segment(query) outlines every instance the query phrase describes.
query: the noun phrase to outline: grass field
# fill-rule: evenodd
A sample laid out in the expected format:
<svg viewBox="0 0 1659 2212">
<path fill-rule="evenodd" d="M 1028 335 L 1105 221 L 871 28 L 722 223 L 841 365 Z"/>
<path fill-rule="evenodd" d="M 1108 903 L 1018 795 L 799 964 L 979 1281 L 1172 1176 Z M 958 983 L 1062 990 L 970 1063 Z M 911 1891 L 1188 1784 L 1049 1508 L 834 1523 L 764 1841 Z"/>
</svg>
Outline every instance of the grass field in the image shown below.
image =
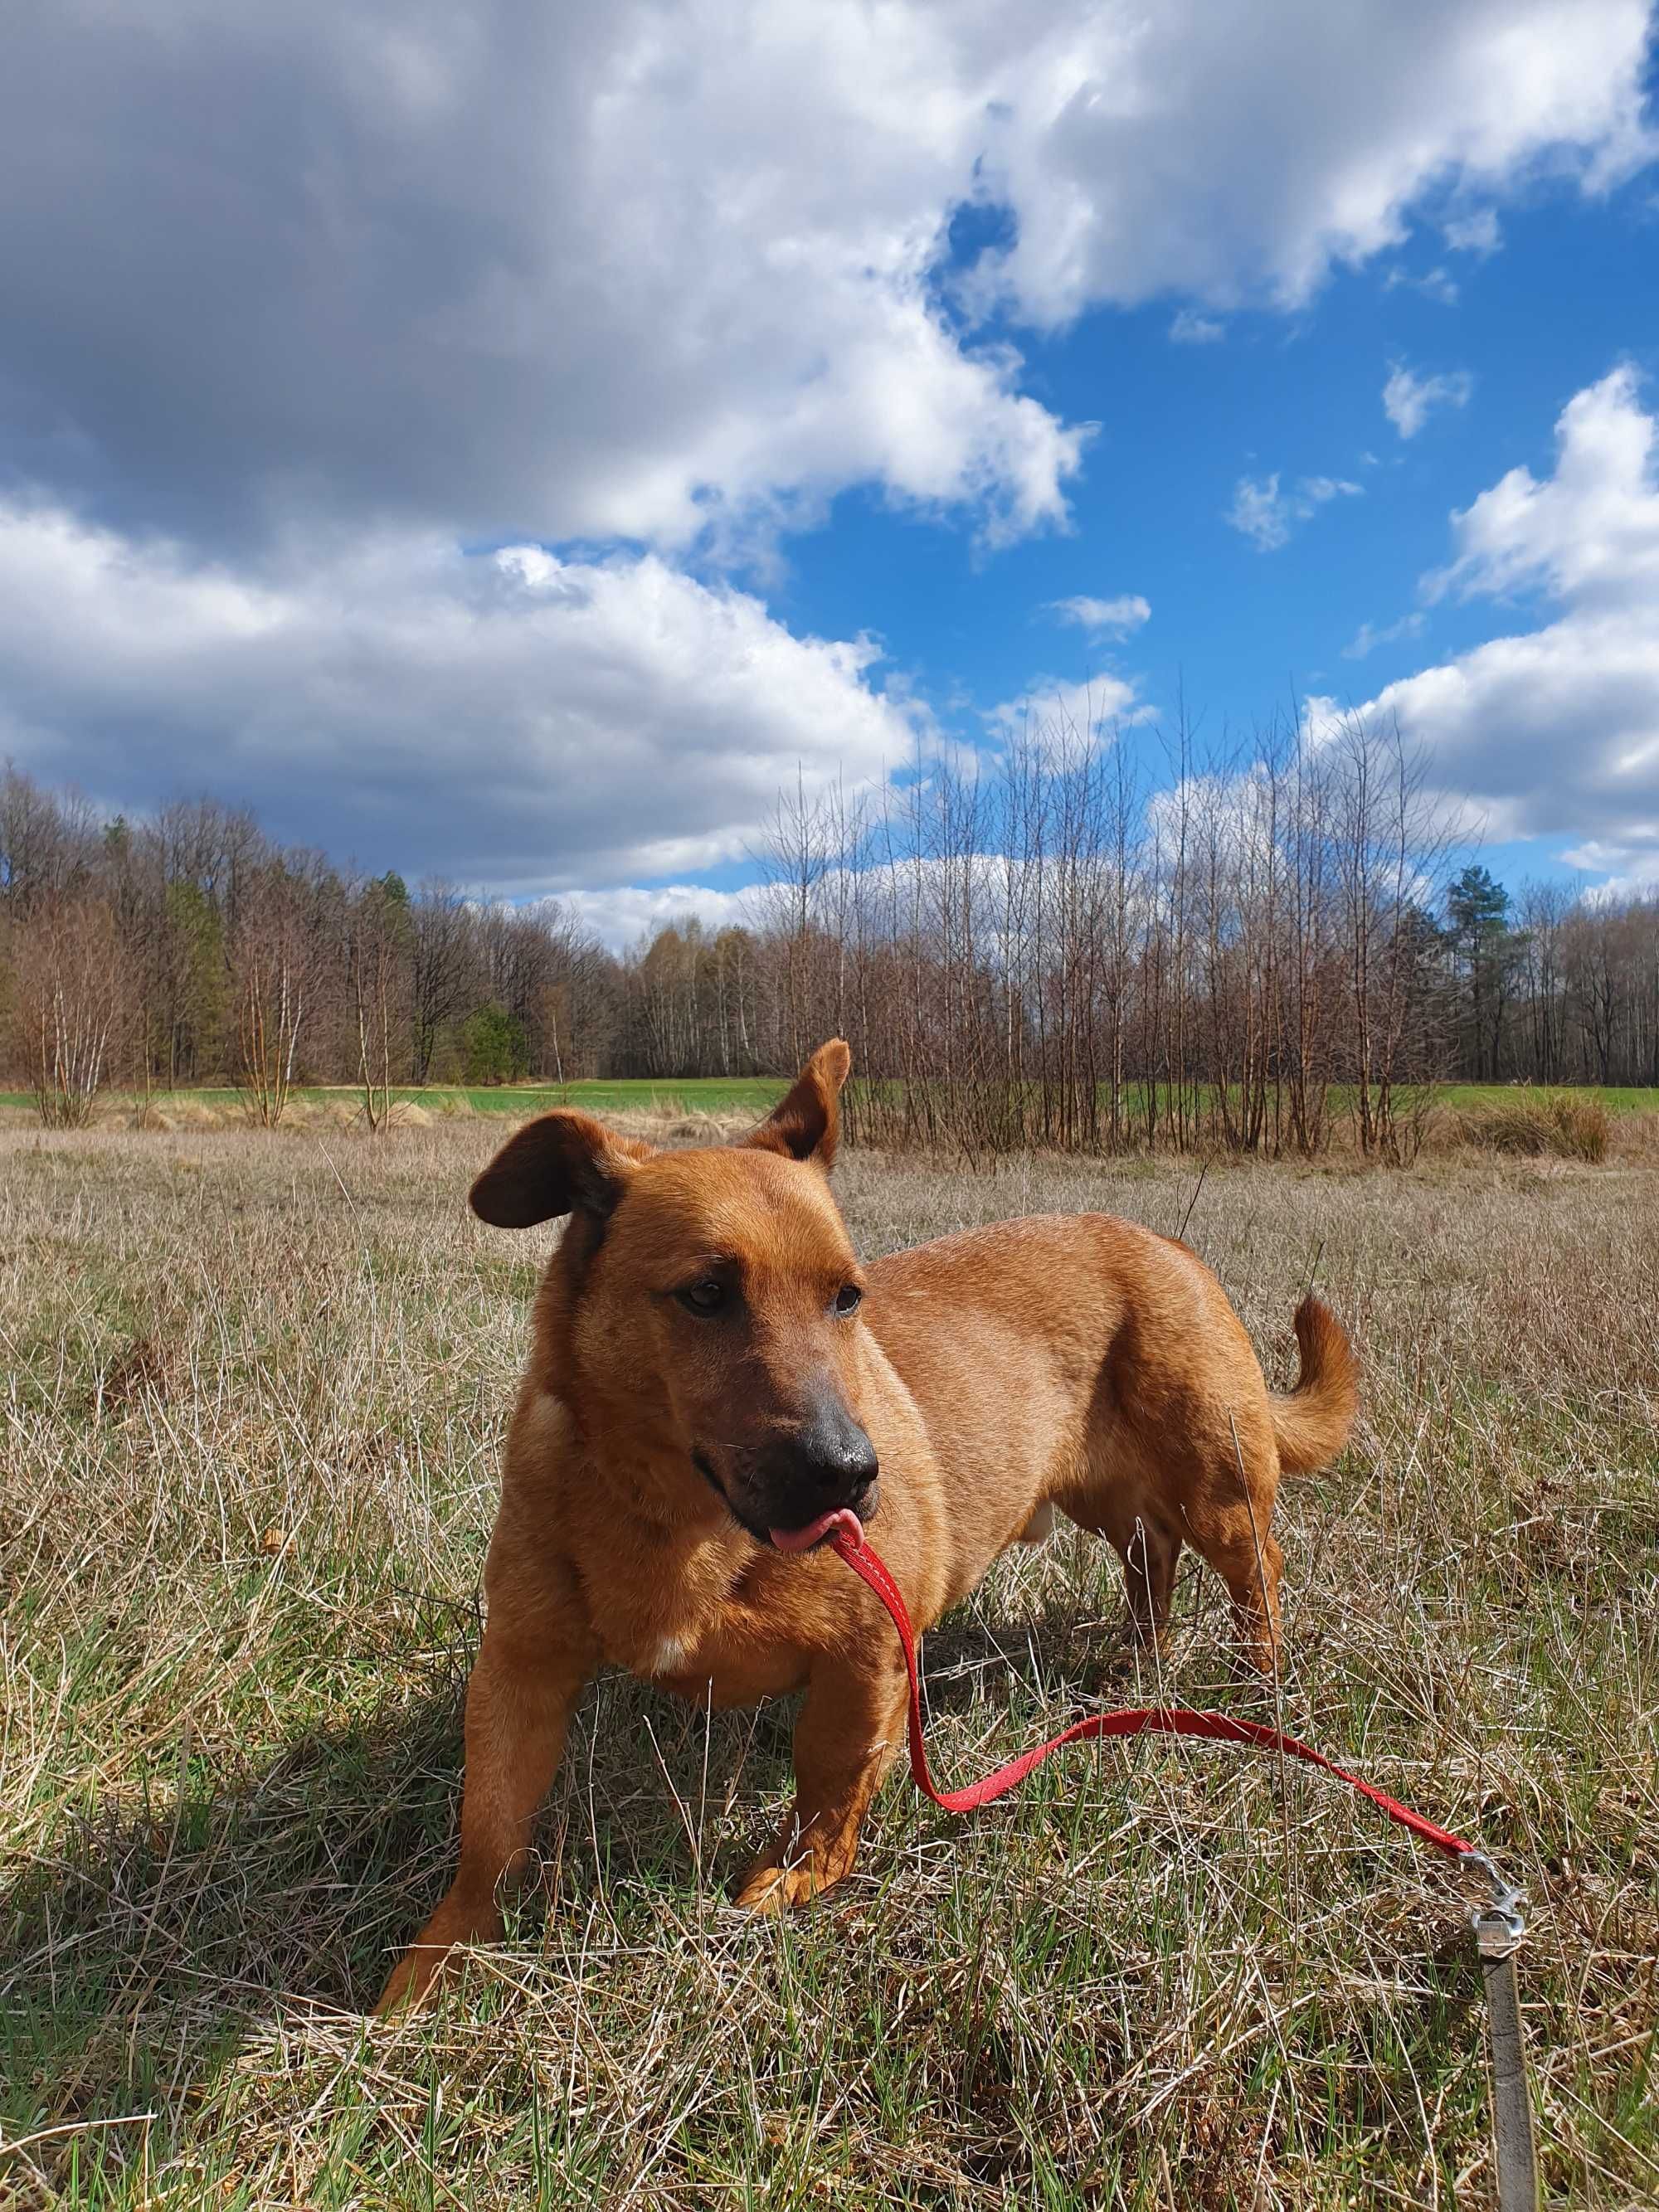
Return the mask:
<svg viewBox="0 0 1659 2212">
<path fill-rule="evenodd" d="M 432 1085 L 397 1087 L 393 1097 L 440 1115 L 459 1111 L 525 1117 L 564 1104 L 599 1114 L 765 1115 L 787 1086 L 782 1080 L 756 1077 L 617 1079 L 493 1086 Z M 1440 1107 L 1465 1109 L 1513 1104 L 1517 1098 L 1546 1098 L 1555 1094 L 1544 1087 L 1518 1089 L 1508 1085 L 1459 1084 L 1437 1085 L 1434 1097 Z M 1570 1096 L 1599 1102 L 1613 1113 L 1659 1113 L 1659 1090 L 1613 1086 L 1579 1086 Z M 240 1096 L 233 1088 L 209 1086 L 184 1092 L 155 1094 L 162 1108 L 173 1097 L 199 1103 L 230 1116 L 240 1111 Z M 303 1105 L 361 1103 L 361 1092 L 346 1086 L 300 1088 L 293 1096 Z M 33 1109 L 33 1099 L 25 1091 L 0 1091 L 0 1107 L 18 1110 Z M 136 1108 L 137 1094 L 111 1093 L 107 1103 L 112 1112 Z M 1131 1085 L 1127 1109 L 1132 1116 L 1141 1109 L 1137 1086 Z"/>
<path fill-rule="evenodd" d="M 394 1087 L 393 1097 L 439 1114 L 457 1110 L 524 1117 L 561 1105 L 578 1106 L 590 1112 L 765 1114 L 787 1087 L 782 1080 L 758 1078 L 690 1078 L 665 1079 L 618 1079 L 556 1085 L 532 1084 L 492 1086 L 434 1085 Z M 234 1115 L 240 1106 L 240 1094 L 227 1086 L 205 1086 L 183 1092 L 155 1094 L 159 1106 L 177 1097 Z M 334 1102 L 361 1105 L 362 1093 L 346 1085 L 297 1088 L 293 1097 L 304 1105 Z M 27 1109 L 34 1103 L 27 1093 L 0 1091 L 0 1105 Z M 134 1093 L 111 1094 L 111 1103 L 132 1108 L 137 1102 Z"/>
<path fill-rule="evenodd" d="M 357 2012 L 442 1887 L 456 1847 L 459 1690 L 478 1634 L 478 1573 L 543 1231 L 516 1239 L 472 1223 L 461 1200 L 495 1132 L 462 1119 L 387 1137 L 0 1131 L 0 1322 L 8 1373 L 0 1436 L 0 2203 L 21 2208 L 860 2207 L 1459 2207 L 1491 2202 L 1480 1995 L 1456 1878 L 1333 1784 L 1222 1748 L 1145 1742 L 1070 1753 L 1007 1806 L 958 1823 L 888 1784 L 854 1878 L 822 1909 L 780 1926 L 735 1916 L 726 1887 L 787 1802 L 789 1708 L 712 1719 L 617 1676 L 586 1699 L 540 1832 L 540 1878 L 438 2012 L 371 2031 Z M 853 1153 L 837 1182 L 865 1252 L 1018 1211 L 1100 1206 L 1185 1233 L 1221 1273 L 1275 1376 L 1287 1372 L 1290 1311 L 1312 1272 L 1357 1334 L 1368 1371 L 1361 1431 L 1334 1472 L 1281 1492 L 1289 1645 L 1279 1709 L 1290 1726 L 1492 1850 L 1533 1893 L 1522 1967 L 1551 2202 L 1623 2209 L 1659 2198 L 1659 1172 L 1449 1158 L 1397 1175 L 1164 1162 L 1014 1163 L 977 1178 Z M 1140 1674 L 1121 1640 L 1116 1563 L 1073 1531 L 1001 1566 L 926 1652 L 936 1771 L 959 1780 L 1101 1699 L 1275 1706 L 1230 1674 L 1218 1588 L 1189 1571 L 1164 1666 Z"/>
</svg>

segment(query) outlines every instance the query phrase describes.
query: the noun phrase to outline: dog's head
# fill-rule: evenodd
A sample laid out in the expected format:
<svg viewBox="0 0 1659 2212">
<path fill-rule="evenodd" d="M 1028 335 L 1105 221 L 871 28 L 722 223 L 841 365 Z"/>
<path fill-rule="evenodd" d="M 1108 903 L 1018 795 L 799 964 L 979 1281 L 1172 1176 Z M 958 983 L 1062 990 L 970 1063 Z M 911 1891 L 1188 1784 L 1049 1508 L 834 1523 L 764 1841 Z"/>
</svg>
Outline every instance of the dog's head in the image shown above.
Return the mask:
<svg viewBox="0 0 1659 2212">
<path fill-rule="evenodd" d="M 816 1540 L 829 1516 L 846 1507 L 867 1519 L 877 1504 L 878 1455 L 854 1413 L 867 1346 L 859 1314 L 865 1281 L 826 1179 L 838 1136 L 838 1097 L 851 1062 L 847 1044 L 836 1040 L 818 1049 L 775 1112 L 744 1141 L 719 1148 L 663 1152 L 615 1135 L 586 1114 L 557 1110 L 526 1125 L 496 1156 L 471 1188 L 472 1210 L 494 1225 L 522 1228 L 568 1213 L 573 1353 L 582 1380 L 614 1407 L 633 1401 L 653 1419 L 665 1418 L 689 1484 L 708 1483 L 757 1539 L 793 1549 Z"/>
</svg>

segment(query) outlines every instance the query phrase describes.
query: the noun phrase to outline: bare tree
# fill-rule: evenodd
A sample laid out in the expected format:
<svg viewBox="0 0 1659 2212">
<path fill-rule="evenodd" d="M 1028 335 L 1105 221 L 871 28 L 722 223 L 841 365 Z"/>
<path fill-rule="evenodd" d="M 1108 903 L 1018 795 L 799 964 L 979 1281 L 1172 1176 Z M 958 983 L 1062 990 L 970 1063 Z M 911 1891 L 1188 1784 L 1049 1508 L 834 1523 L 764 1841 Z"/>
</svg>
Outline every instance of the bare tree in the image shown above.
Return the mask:
<svg viewBox="0 0 1659 2212">
<path fill-rule="evenodd" d="M 128 962 L 112 910 L 100 896 L 43 899 L 14 927 L 12 950 L 15 979 L 14 1022 L 41 1120 L 48 1127 L 81 1127 L 89 1121 L 98 1093 L 114 1072 L 123 1047 L 129 1001 Z"/>
<path fill-rule="evenodd" d="M 276 860 L 258 870 L 245 889 L 231 950 L 237 1057 L 236 1079 L 252 1117 L 265 1127 L 276 1127 L 284 1115 L 295 1082 L 301 1036 L 316 1014 L 321 981 L 321 948 L 314 881 L 307 880 L 309 872 Z"/>
<path fill-rule="evenodd" d="M 453 885 L 438 878 L 422 883 L 414 904 L 411 953 L 411 1077 L 421 1085 L 430 1080 L 435 1055 L 447 1030 L 455 1026 L 484 993 L 476 912 Z"/>
<path fill-rule="evenodd" d="M 346 981 L 359 1089 L 362 1095 L 364 1123 L 372 1133 L 384 1130 L 391 1121 L 394 1070 L 406 1065 L 410 943 L 413 933 L 408 894 L 401 878 L 391 873 L 356 886 L 344 908 Z"/>
</svg>

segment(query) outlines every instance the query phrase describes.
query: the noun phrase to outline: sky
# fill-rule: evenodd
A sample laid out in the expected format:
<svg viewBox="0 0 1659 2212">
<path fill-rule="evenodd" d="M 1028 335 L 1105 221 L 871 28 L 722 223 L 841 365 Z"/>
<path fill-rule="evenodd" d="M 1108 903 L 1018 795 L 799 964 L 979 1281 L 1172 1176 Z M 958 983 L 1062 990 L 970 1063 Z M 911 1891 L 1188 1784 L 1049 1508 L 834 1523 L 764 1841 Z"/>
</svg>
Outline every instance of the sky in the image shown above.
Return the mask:
<svg viewBox="0 0 1659 2212">
<path fill-rule="evenodd" d="M 1158 735 L 1181 703 L 1210 737 L 1351 710 L 1395 717 L 1448 811 L 1500 875 L 1631 890 L 1659 879 L 1659 80 L 1648 0 L 613 0 L 596 9 L 519 1 L 20 0 L 0 94 L 0 756 L 129 814 L 208 791 L 340 860 L 519 899 L 556 893 L 618 946 L 667 915 L 732 912 L 781 786 L 878 792 L 943 741 L 992 757 L 1021 713 L 1065 710 L 1160 772 Z"/>
</svg>

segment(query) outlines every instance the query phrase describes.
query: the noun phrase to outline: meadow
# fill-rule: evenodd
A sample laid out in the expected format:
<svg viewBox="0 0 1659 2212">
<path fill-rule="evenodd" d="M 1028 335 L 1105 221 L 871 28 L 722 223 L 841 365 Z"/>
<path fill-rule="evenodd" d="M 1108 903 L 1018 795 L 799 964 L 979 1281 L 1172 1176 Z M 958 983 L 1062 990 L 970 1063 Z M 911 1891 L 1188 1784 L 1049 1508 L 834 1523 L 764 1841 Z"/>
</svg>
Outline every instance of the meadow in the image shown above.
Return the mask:
<svg viewBox="0 0 1659 2212">
<path fill-rule="evenodd" d="M 736 1915 L 727 1885 L 787 1802 L 789 1705 L 713 1718 L 613 1674 L 585 1698 L 508 1932 L 434 2013 L 371 2027 L 360 2012 L 445 1882 L 457 1843 L 460 1692 L 479 1632 L 479 1574 L 530 1295 L 552 1231 L 512 1237 L 472 1222 L 463 1194 L 501 1132 L 491 1109 L 541 1103 L 518 1090 L 483 1096 L 480 1113 L 387 1132 L 0 1128 L 0 2205 L 36 2208 L 844 2207 L 1462 2207 L 1492 2201 L 1482 2012 L 1465 1914 L 1476 1890 L 1324 1778 L 1211 1745 L 1091 1746 L 1052 1763 L 1008 1804 L 958 1822 L 889 1781 L 853 1878 L 819 1909 L 778 1925 Z M 1017 1212 L 1096 1206 L 1185 1234 L 1222 1276 L 1275 1379 L 1291 1371 L 1291 1310 L 1312 1279 L 1353 1330 L 1367 1372 L 1362 1425 L 1336 1469 L 1280 1492 L 1289 1644 L 1276 1692 L 1237 1677 L 1218 1585 L 1188 1561 L 1161 1662 L 1128 1647 L 1115 1558 L 1076 1531 L 1003 1563 L 925 1651 L 935 1772 L 960 1781 L 1100 1701 L 1210 1703 L 1287 1725 L 1490 1850 L 1532 1894 L 1521 1968 L 1551 2203 L 1624 2209 L 1659 2197 L 1659 1166 L 1619 1145 L 1601 1166 L 1448 1152 L 1397 1173 L 1287 1164 L 1015 1158 L 987 1173 L 850 1152 L 836 1185 L 865 1253 Z"/>
<path fill-rule="evenodd" d="M 563 1084 L 532 1082 L 491 1085 L 441 1085 L 392 1086 L 392 1098 L 436 1118 L 477 1113 L 522 1118 L 557 1107 L 574 1107 L 598 1115 L 763 1116 L 787 1087 L 785 1079 L 745 1076 L 586 1079 Z M 1432 1106 L 1443 1112 L 1496 1110 L 1521 1101 L 1562 1097 L 1599 1103 L 1613 1115 L 1659 1115 L 1659 1090 L 1614 1085 L 1576 1085 L 1567 1089 L 1499 1084 L 1446 1083 L 1431 1087 Z M 227 1085 L 149 1093 L 150 1109 L 161 1117 L 200 1109 L 215 1118 L 233 1122 L 245 1116 L 244 1096 Z M 300 1117 L 331 1112 L 348 1119 L 362 1107 L 362 1091 L 349 1085 L 298 1085 L 292 1095 Z M 114 1090 L 103 1095 L 97 1118 L 108 1122 L 138 1113 L 148 1102 L 139 1093 Z M 34 1101 L 26 1091 L 0 1091 L 0 1109 L 14 1115 L 33 1115 Z M 1125 1111 L 1133 1120 L 1145 1111 L 1142 1087 L 1131 1083 L 1125 1090 Z M 1336 1109 L 1339 1120 L 1348 1110 L 1339 1086 Z"/>
</svg>

